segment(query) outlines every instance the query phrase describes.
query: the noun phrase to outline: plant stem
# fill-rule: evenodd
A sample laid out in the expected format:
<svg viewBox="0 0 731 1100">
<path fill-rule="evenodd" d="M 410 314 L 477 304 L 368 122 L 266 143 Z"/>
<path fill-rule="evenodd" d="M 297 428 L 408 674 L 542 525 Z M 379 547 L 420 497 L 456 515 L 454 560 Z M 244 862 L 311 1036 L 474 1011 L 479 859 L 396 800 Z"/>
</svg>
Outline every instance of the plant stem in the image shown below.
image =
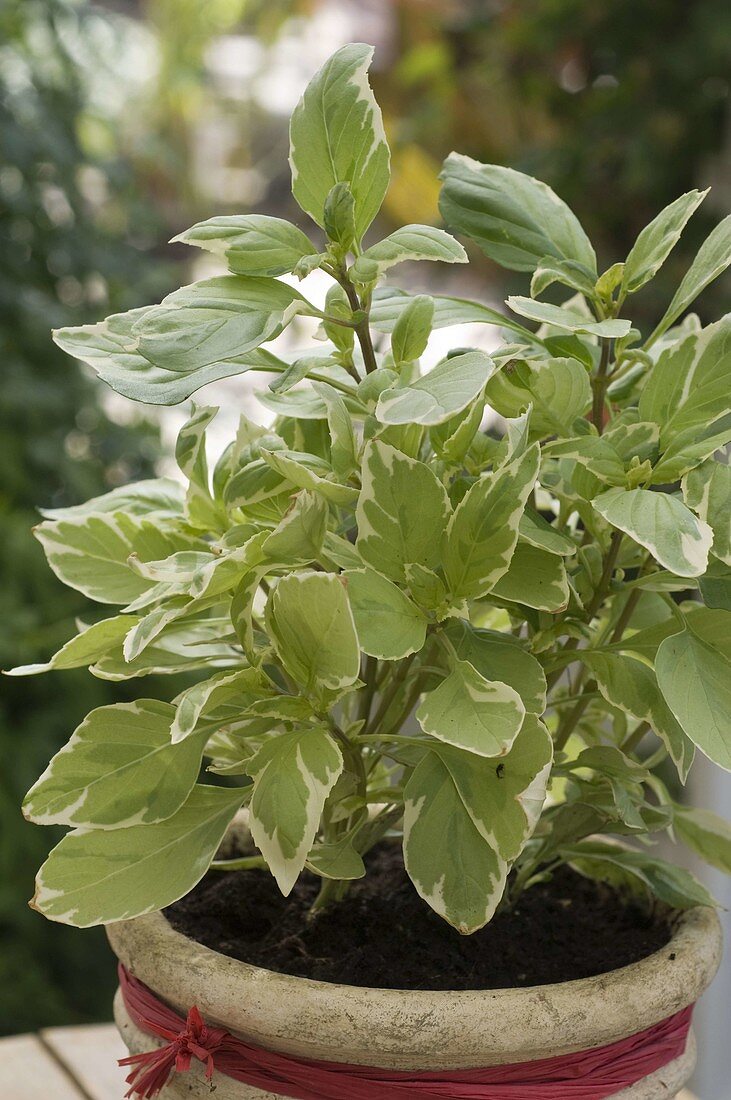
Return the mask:
<svg viewBox="0 0 731 1100">
<path fill-rule="evenodd" d="M 602 574 L 593 596 L 586 610 L 587 619 L 591 621 L 599 610 L 607 594 L 609 588 L 623 538 L 623 533 L 615 528 L 612 533 L 608 551 L 605 558 Z"/>
<path fill-rule="evenodd" d="M 360 345 L 367 374 L 373 373 L 378 366 L 371 337 L 367 314 L 366 310 L 366 315 L 353 325 L 355 333 Z M 337 278 L 347 297 L 351 309 L 355 315 L 365 310 L 359 298 L 354 285 L 343 267 L 337 274 Z"/>
<path fill-rule="evenodd" d="M 622 636 L 627 628 L 636 609 L 643 592 L 642 588 L 636 588 L 631 591 L 627 599 L 613 631 L 610 640 L 612 644 L 621 640 Z"/>
<path fill-rule="evenodd" d="M 331 732 L 340 745 L 345 759 L 349 762 L 352 773 L 356 776 L 358 787 L 358 792 L 364 799 L 367 792 L 367 777 L 362 754 L 330 715 L 327 721 Z"/>
<path fill-rule="evenodd" d="M 584 690 L 569 713 L 565 717 L 558 729 L 554 743 L 556 751 L 562 750 L 565 746 L 591 700 L 596 694 L 597 686 L 596 681 L 592 680 L 585 685 Z"/>
<path fill-rule="evenodd" d="M 308 372 L 305 377 L 314 381 L 322 382 L 326 384 L 348 396 L 353 397 L 355 393 L 354 388 L 343 383 L 332 377 L 322 374 L 314 370 Z M 256 365 L 246 368 L 253 372 L 273 373 L 276 368 L 268 364 Z M 361 380 L 354 368 L 350 370 L 347 366 L 346 368 L 353 378 L 355 382 L 360 382 Z M 283 373 L 284 366 L 280 372 Z M 353 327 L 351 324 L 347 327 Z"/>
<path fill-rule="evenodd" d="M 383 695 L 375 716 L 368 724 L 368 731 L 376 730 L 380 726 L 399 692 L 403 686 L 416 654 L 411 654 L 400 662 L 397 671 L 392 674 L 392 681 L 388 689 Z"/>
<path fill-rule="evenodd" d="M 620 746 L 621 751 L 625 753 L 631 752 L 638 747 L 644 736 L 651 728 L 647 721 L 643 721 L 627 736 Z"/>
<path fill-rule="evenodd" d="M 591 600 L 586 608 L 586 619 L 590 622 L 600 608 L 605 598 L 609 588 L 623 538 L 623 533 L 615 529 L 612 534 L 609 548 L 605 557 L 603 571 Z M 557 683 L 567 666 L 565 665 L 555 670 L 547 679 L 547 683 L 549 690 Z M 565 654 L 578 648 L 579 639 L 571 636 L 559 652 Z"/>
<path fill-rule="evenodd" d="M 367 723 L 369 718 L 376 689 L 378 666 L 377 659 L 368 655 L 365 662 L 364 679 L 364 688 L 362 689 L 359 708 L 359 719 Z"/>
<path fill-rule="evenodd" d="M 249 870 L 254 869 L 267 869 L 267 864 L 262 856 L 248 856 L 238 858 L 219 860 L 214 860 L 210 866 L 212 870 L 224 872 Z"/>
<path fill-rule="evenodd" d="M 574 703 L 581 699 L 585 698 L 586 692 L 582 691 L 582 692 L 553 701 L 549 704 L 553 709 L 557 709 L 566 705 Z M 592 698 L 600 698 L 602 693 L 596 692 L 589 696 Z"/>
<path fill-rule="evenodd" d="M 323 878 L 316 898 L 309 910 L 307 915 L 310 920 L 330 905 L 342 899 L 350 885 L 350 881 Z"/>
<path fill-rule="evenodd" d="M 615 529 L 612 533 L 610 544 L 605 557 L 603 570 L 593 596 L 586 609 L 586 618 L 591 621 L 603 603 L 609 588 L 623 538 L 623 533 Z M 592 680 L 586 683 L 572 710 L 566 714 L 559 726 L 554 743 L 556 750 L 562 750 L 597 690 L 597 683 Z M 564 652 L 578 648 L 578 639 L 570 638 L 564 648 Z M 549 680 L 549 687 L 553 687 L 562 674 L 563 669 L 558 669 Z"/>
</svg>

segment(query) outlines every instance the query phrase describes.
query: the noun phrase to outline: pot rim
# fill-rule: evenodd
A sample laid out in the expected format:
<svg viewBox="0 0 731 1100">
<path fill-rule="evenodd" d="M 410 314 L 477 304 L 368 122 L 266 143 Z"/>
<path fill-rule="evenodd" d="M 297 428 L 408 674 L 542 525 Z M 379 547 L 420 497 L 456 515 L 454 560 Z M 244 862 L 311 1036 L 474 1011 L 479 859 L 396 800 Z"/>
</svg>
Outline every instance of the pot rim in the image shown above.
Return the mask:
<svg viewBox="0 0 731 1100">
<path fill-rule="evenodd" d="M 112 948 L 128 970 L 184 1015 L 195 1002 L 206 1019 L 265 1047 L 298 1056 L 393 1068 L 463 1068 L 537 1059 L 605 1045 L 650 1027 L 697 1000 L 717 970 L 722 951 L 722 932 L 715 910 L 700 907 L 678 912 L 669 944 L 637 962 L 596 976 L 541 986 L 464 991 L 384 989 L 331 983 L 267 970 L 223 955 L 175 931 L 161 912 L 110 925 L 106 929 Z"/>
</svg>

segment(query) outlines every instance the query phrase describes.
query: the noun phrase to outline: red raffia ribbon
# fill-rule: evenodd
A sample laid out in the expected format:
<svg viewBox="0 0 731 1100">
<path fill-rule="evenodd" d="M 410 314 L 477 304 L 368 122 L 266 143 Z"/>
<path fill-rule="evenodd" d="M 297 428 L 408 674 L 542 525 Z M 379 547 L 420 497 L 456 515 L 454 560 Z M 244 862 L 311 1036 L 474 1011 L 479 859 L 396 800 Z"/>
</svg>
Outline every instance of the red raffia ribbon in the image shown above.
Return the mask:
<svg viewBox="0 0 731 1100">
<path fill-rule="evenodd" d="M 477 1069 L 440 1072 L 401 1072 L 340 1063 L 305 1061 L 251 1045 L 220 1028 L 209 1028 L 194 1005 L 185 1020 L 120 965 L 119 974 L 122 993 L 129 1017 L 140 1030 L 168 1041 L 165 1046 L 120 1060 L 120 1065 L 134 1066 L 126 1081 L 131 1086 L 125 1097 L 156 1098 L 173 1072 L 187 1072 L 194 1057 L 206 1066 L 206 1078 L 210 1081 L 215 1071 L 250 1086 L 296 1100 L 502 1100 L 604 1100 L 672 1062 L 684 1053 L 691 1021 L 692 1005 L 645 1031 L 603 1047 L 541 1060 Z"/>
</svg>

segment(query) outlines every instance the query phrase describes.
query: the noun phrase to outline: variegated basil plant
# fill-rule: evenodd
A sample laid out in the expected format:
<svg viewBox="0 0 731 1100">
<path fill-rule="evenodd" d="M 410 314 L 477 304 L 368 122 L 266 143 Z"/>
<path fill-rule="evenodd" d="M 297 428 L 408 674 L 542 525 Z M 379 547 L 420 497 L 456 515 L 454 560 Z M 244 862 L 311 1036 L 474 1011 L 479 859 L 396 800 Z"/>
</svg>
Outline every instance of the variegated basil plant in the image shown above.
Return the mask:
<svg viewBox="0 0 731 1100">
<path fill-rule="evenodd" d="M 381 281 L 401 261 L 467 262 L 463 244 L 443 230 L 414 224 L 364 244 L 389 184 L 389 148 L 367 77 L 372 48 L 354 43 L 338 51 L 313 78 L 291 120 L 292 191 L 312 227 L 257 214 L 210 219 L 176 238 L 220 257 L 230 273 L 185 286 L 156 305 L 56 333 L 56 341 L 126 398 L 173 405 L 211 381 L 258 370 L 273 379 L 258 397 L 275 421 L 263 428 L 242 414 L 238 433 L 209 472 L 205 436 L 217 409 L 198 406 L 179 434 L 176 456 L 186 485 L 164 477 L 119 488 L 83 505 L 47 512 L 36 533 L 58 578 L 114 612 L 82 628 L 46 665 L 14 669 L 16 675 L 88 665 L 95 675 L 113 681 L 165 673 L 190 674 L 189 686 L 170 702 L 149 698 L 92 710 L 27 796 L 24 812 L 34 822 L 72 827 L 40 871 L 34 905 L 50 919 L 86 927 L 159 910 L 187 893 L 209 868 L 268 868 L 286 895 L 305 868 L 322 879 L 315 911 L 336 900 L 365 872 L 363 856 L 388 833 L 402 835 L 406 870 L 423 900 L 461 933 L 474 932 L 562 863 L 682 907 L 714 902 L 694 877 L 654 856 L 650 838 L 670 832 L 717 867 L 731 868 L 731 830 L 719 817 L 678 801 L 697 748 L 722 768 L 731 769 L 731 472 L 718 453 L 731 440 L 731 319 L 701 327 L 688 307 L 731 261 L 731 216 L 706 239 L 655 331 L 644 333 L 631 323 L 633 298 L 663 265 L 704 193 L 683 194 L 642 231 L 626 260 L 600 272 L 594 250 L 575 216 L 545 183 L 453 153 L 444 164 L 441 210 L 446 225 L 504 267 L 531 274 L 530 295 L 508 299 L 509 316 L 459 298 L 409 294 Z M 427 373 L 419 364 L 433 330 L 463 322 L 492 326 L 508 340 L 493 353 L 457 347 Z M 321 344 L 286 359 L 268 347 L 298 314 L 319 319 Z M 247 808 L 256 853 L 231 861 L 216 859 L 225 830 L 241 808 Z M 318 310 L 294 284 L 317 269 L 332 279 L 324 308 Z M 505 419 L 501 438 L 482 427 L 487 405 Z"/>
</svg>

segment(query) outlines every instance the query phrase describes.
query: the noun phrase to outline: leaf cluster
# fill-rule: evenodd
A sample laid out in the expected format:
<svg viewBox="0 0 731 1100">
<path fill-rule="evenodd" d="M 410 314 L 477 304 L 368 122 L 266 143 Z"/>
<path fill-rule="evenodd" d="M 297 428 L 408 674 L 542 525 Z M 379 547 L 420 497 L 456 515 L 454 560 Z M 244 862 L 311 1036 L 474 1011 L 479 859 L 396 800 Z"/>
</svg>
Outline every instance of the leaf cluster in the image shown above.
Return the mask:
<svg viewBox="0 0 731 1100">
<path fill-rule="evenodd" d="M 402 260 L 467 261 L 456 237 L 428 226 L 409 225 L 366 247 L 363 240 L 389 185 L 389 149 L 367 76 L 371 47 L 355 44 L 338 51 L 312 80 L 291 120 L 291 160 L 294 198 L 326 237 L 315 242 L 297 226 L 259 215 L 211 219 L 179 237 L 224 257 L 230 273 L 184 287 L 156 305 L 55 334 L 59 345 L 92 366 L 116 391 L 139 400 L 174 404 L 211 380 L 254 370 L 275 377 L 259 400 L 276 416 L 270 429 L 242 417 L 236 437 L 210 470 L 205 436 L 217 409 L 195 407 L 175 450 L 186 487 L 165 479 L 142 482 L 48 515 L 36 531 L 52 569 L 67 584 L 115 611 L 70 640 L 46 665 L 14 669 L 16 675 L 82 665 L 110 681 L 176 671 L 200 674 L 170 704 L 148 699 L 92 712 L 28 794 L 25 811 L 33 820 L 73 827 L 40 871 L 35 905 L 51 919 L 87 926 L 160 909 L 188 891 L 212 863 L 227 825 L 244 806 L 257 851 L 238 866 L 267 865 L 286 895 L 305 867 L 324 880 L 316 909 L 338 898 L 364 872 L 363 855 L 390 830 L 401 835 L 407 872 L 426 903 L 464 934 L 474 931 L 562 862 L 682 907 L 713 902 L 696 880 L 647 852 L 650 836 L 670 829 L 717 864 L 729 864 L 729 828 L 706 814 L 679 808 L 655 768 L 667 756 L 684 783 L 697 747 L 722 767 L 731 768 L 730 469 L 714 456 L 731 438 L 727 397 L 731 358 L 730 318 L 702 328 L 686 310 L 731 260 L 731 218 L 720 224 L 701 248 L 654 332 L 645 335 L 631 323 L 632 297 L 659 271 L 704 195 L 684 194 L 642 231 L 625 261 L 602 272 L 581 223 L 545 183 L 453 153 L 444 164 L 441 208 L 446 224 L 505 267 L 530 274 L 530 295 L 507 300 L 516 320 L 465 300 L 406 294 L 380 282 Z M 504 328 L 508 341 L 493 354 L 457 347 L 426 373 L 419 364 L 433 329 L 467 320 Z M 323 346 L 286 361 L 266 348 L 300 314 L 319 318 Z M 319 267 L 333 282 L 322 311 L 283 276 L 305 277 Z M 506 420 L 502 439 L 481 428 L 487 403 Z M 202 760 L 211 774 L 240 777 L 232 788 L 197 780 Z M 544 301 L 549 286 L 564 292 L 561 306 Z M 629 848 L 606 837 L 640 839 Z"/>
</svg>

